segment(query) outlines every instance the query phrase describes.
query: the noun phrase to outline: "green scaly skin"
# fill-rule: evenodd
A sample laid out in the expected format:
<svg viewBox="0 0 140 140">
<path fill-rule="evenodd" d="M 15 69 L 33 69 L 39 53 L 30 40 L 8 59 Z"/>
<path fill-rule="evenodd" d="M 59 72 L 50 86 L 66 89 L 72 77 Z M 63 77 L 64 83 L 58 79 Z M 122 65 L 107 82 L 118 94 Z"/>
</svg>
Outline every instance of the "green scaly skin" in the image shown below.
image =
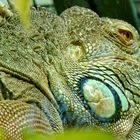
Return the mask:
<svg viewBox="0 0 140 140">
<path fill-rule="evenodd" d="M 23 140 L 22 130 L 30 128 L 33 131 L 46 134 L 61 133 L 68 127 L 97 127 L 103 130 L 112 132 L 121 138 L 129 140 L 135 140 L 140 139 L 140 133 L 139 129 L 140 119 L 140 101 L 139 97 L 140 77 L 140 63 L 139 35 L 135 29 L 129 24 L 121 20 L 105 18 L 101 18 L 91 10 L 79 7 L 73 7 L 63 12 L 60 16 L 47 12 L 44 8 L 37 9 L 31 8 L 32 27 L 28 32 L 22 27 L 17 14 L 13 11 L 5 18 L 4 14 L 6 11 L 4 8 L 0 21 L 0 111 L 0 127 L 5 132 L 1 137 L 5 140 Z"/>
</svg>

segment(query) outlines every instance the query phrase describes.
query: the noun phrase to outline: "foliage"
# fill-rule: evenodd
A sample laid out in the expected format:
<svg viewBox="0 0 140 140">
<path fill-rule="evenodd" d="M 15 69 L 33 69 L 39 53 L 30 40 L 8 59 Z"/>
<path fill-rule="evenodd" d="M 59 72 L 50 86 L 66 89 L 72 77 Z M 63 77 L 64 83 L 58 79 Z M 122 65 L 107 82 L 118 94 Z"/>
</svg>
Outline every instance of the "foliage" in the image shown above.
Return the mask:
<svg viewBox="0 0 140 140">
<path fill-rule="evenodd" d="M 98 130 L 88 130 L 90 129 L 82 131 L 74 130 L 69 130 L 67 131 L 63 134 L 59 134 L 55 135 L 57 134 L 51 136 L 39 134 L 31 133 L 26 132 L 24 139 L 25 140 L 79 140 L 77 139 L 84 140 L 89 140 L 87 139 L 96 140 L 117 140 L 116 137 L 115 137 L 112 135 L 108 133 L 103 132 Z"/>
<path fill-rule="evenodd" d="M 28 28 L 31 26 L 30 17 L 30 7 L 31 1 L 29 0 L 11 0 L 11 2 L 14 7 L 18 13 L 20 17 L 21 20 L 27 29 Z"/>
</svg>

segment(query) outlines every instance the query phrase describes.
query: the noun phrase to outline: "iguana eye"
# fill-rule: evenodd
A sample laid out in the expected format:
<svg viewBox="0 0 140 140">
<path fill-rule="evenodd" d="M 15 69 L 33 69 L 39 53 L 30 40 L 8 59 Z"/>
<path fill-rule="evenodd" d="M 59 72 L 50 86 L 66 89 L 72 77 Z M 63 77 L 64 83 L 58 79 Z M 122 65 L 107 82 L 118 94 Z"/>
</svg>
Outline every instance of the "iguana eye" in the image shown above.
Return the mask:
<svg viewBox="0 0 140 140">
<path fill-rule="evenodd" d="M 82 90 L 82 94 L 83 94 L 90 108 L 92 113 L 93 113 L 94 118 L 98 120 L 99 122 L 103 123 L 116 121 L 116 119 L 119 119 L 121 110 L 122 111 L 126 111 L 128 109 L 129 105 L 127 100 L 125 96 L 121 90 L 114 84 L 108 81 L 106 82 L 102 82 L 101 80 L 97 79 L 92 79 L 88 78 L 84 80 L 82 80 L 82 84 L 81 86 Z"/>
<path fill-rule="evenodd" d="M 131 45 L 133 42 L 133 35 L 130 31 L 123 29 L 118 29 L 118 37 L 123 44 L 127 45 Z"/>
</svg>

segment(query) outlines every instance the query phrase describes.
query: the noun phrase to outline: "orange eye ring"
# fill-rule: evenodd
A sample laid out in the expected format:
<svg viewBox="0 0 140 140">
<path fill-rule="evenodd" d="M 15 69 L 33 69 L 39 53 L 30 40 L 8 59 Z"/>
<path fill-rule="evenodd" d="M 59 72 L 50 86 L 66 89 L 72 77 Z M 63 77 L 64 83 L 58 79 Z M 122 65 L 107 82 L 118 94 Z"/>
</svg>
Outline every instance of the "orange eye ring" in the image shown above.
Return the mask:
<svg viewBox="0 0 140 140">
<path fill-rule="evenodd" d="M 126 45 L 132 45 L 133 41 L 134 37 L 133 39 L 133 35 L 132 32 L 131 32 L 127 30 L 122 29 L 118 29 L 118 37 L 121 42 Z"/>
</svg>

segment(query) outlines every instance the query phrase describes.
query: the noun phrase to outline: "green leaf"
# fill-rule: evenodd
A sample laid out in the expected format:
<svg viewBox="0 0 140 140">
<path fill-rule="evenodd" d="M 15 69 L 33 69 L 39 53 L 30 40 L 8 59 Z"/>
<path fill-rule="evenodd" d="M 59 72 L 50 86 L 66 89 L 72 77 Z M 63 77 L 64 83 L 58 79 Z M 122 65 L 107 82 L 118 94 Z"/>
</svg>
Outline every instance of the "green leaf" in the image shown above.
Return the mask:
<svg viewBox="0 0 140 140">
<path fill-rule="evenodd" d="M 29 0 L 11 0 L 11 2 L 14 7 L 18 13 L 22 22 L 25 26 L 25 27 L 29 28 L 31 26 L 30 13 L 30 7 L 31 1 Z"/>
<path fill-rule="evenodd" d="M 90 129 L 82 131 L 76 130 L 69 130 L 67 131 L 63 134 L 56 134 L 51 136 L 47 135 L 45 135 L 34 133 L 30 133 L 30 130 L 28 133 L 27 130 L 24 136 L 24 140 L 89 140 L 87 139 L 94 140 L 117 140 L 117 138 L 112 135 L 113 134 L 108 133 L 98 130 L 93 129 Z"/>
</svg>

